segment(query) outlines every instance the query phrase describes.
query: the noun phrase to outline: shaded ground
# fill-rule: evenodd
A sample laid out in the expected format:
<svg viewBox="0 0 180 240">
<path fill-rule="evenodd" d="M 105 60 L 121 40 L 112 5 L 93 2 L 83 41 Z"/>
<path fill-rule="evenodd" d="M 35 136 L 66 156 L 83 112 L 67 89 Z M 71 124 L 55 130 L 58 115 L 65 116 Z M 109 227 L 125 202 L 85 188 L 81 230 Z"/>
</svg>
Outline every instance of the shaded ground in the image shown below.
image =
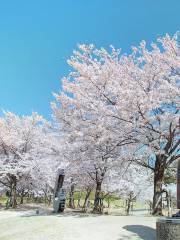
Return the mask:
<svg viewBox="0 0 180 240">
<path fill-rule="evenodd" d="M 46 213 L 41 211 L 37 216 L 35 210 L 31 211 L 6 211 L 2 210 L 0 213 L 0 240 L 72 240 L 144 240 L 155 240 L 155 218 L 151 217 L 139 216 L 141 215 L 135 216 L 102 215 L 104 216 L 98 215 L 85 214 L 77 212 L 67 212 L 60 215 Z"/>
</svg>

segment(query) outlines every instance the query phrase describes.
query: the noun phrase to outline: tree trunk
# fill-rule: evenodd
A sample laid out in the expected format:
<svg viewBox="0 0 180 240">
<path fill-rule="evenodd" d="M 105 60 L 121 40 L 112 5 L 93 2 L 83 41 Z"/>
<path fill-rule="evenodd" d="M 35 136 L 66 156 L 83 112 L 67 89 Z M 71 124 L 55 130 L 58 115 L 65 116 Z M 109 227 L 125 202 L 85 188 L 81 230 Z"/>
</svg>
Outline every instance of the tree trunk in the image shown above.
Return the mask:
<svg viewBox="0 0 180 240">
<path fill-rule="evenodd" d="M 101 212 L 101 208 L 100 203 L 101 205 L 100 198 L 101 200 L 100 196 L 101 192 L 101 188 L 102 182 L 98 181 L 96 184 L 96 189 L 95 194 L 94 205 L 93 212 Z"/>
<path fill-rule="evenodd" d="M 10 189 L 11 190 L 6 192 L 7 199 L 6 204 L 6 208 L 8 208 L 12 206 L 11 201 L 12 191 L 12 187 L 11 185 Z"/>
<path fill-rule="evenodd" d="M 75 209 L 73 208 L 75 208 L 74 199 L 74 191 L 75 185 L 73 184 L 71 184 L 70 192 L 69 201 L 69 208 Z"/>
<path fill-rule="evenodd" d="M 24 195 L 22 194 L 20 198 L 20 204 L 23 204 L 24 200 Z"/>
<path fill-rule="evenodd" d="M 20 204 L 23 204 L 24 202 L 24 198 L 27 194 L 24 189 L 21 189 L 20 194 L 19 192 L 20 200 Z"/>
<path fill-rule="evenodd" d="M 7 193 L 8 199 L 6 203 L 6 208 L 13 207 L 11 208 L 16 208 L 17 204 L 17 193 L 16 189 L 17 185 L 17 181 L 16 176 L 11 176 L 11 182 L 10 191 L 8 191 L 8 195 Z"/>
<path fill-rule="evenodd" d="M 80 191 L 78 194 L 78 200 L 77 207 L 80 208 L 81 206 L 80 201 L 81 203 L 81 197 L 82 193 Z"/>
<path fill-rule="evenodd" d="M 171 196 L 170 192 L 167 191 L 166 194 L 167 202 L 168 212 L 168 216 L 169 218 L 172 214 L 171 207 Z"/>
<path fill-rule="evenodd" d="M 130 206 L 131 202 L 129 198 L 127 201 L 127 205 L 126 214 L 129 215 L 130 213 Z"/>
<path fill-rule="evenodd" d="M 87 211 L 87 207 L 89 198 L 92 190 L 91 188 L 87 188 L 86 193 L 86 194 L 83 206 L 83 211 Z"/>
<path fill-rule="evenodd" d="M 126 206 L 127 206 L 126 210 L 126 214 L 129 215 L 130 213 L 131 204 L 133 199 L 133 192 L 130 192 L 129 197 L 127 200 Z"/>
<path fill-rule="evenodd" d="M 109 195 L 107 200 L 108 206 L 106 207 L 110 208 L 110 197 Z"/>
<path fill-rule="evenodd" d="M 16 189 L 17 185 L 17 180 L 15 176 L 14 175 L 13 180 L 12 195 L 12 208 L 16 208 L 17 204 L 17 193 Z"/>
<path fill-rule="evenodd" d="M 48 205 L 50 206 L 52 199 L 51 195 L 49 195 L 48 200 Z"/>
<path fill-rule="evenodd" d="M 164 176 L 165 168 L 165 162 L 164 155 L 161 154 L 156 156 L 155 168 L 154 175 L 154 190 L 153 203 L 153 207 L 152 214 L 155 215 L 162 215 L 162 188 Z"/>
</svg>

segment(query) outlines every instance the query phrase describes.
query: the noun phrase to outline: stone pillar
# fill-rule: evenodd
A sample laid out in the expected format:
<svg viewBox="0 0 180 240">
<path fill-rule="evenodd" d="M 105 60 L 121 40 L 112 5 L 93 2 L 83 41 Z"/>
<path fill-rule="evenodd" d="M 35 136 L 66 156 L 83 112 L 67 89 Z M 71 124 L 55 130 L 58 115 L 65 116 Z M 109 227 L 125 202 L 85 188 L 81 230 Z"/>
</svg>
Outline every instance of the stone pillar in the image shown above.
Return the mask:
<svg viewBox="0 0 180 240">
<path fill-rule="evenodd" d="M 178 218 L 161 218 L 157 220 L 156 225 L 156 240 L 180 240 L 180 219 Z"/>
</svg>

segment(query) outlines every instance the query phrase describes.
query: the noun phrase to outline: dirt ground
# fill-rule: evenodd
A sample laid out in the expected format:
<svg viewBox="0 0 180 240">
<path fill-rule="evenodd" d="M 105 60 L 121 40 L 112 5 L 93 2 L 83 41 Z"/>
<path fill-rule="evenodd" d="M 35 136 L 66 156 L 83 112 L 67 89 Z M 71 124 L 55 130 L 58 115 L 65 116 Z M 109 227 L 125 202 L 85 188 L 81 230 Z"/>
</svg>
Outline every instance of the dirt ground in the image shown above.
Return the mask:
<svg viewBox="0 0 180 240">
<path fill-rule="evenodd" d="M 76 212 L 66 212 L 62 214 L 53 214 L 49 213 L 41 212 L 37 215 L 35 210 L 23 211 L 14 211 L 0 210 L 0 240 L 155 240 L 155 225 L 156 219 L 152 217 L 144 216 L 139 214 L 136 216 L 121 216 L 117 214 L 109 215 L 101 215 L 87 214 Z"/>
</svg>

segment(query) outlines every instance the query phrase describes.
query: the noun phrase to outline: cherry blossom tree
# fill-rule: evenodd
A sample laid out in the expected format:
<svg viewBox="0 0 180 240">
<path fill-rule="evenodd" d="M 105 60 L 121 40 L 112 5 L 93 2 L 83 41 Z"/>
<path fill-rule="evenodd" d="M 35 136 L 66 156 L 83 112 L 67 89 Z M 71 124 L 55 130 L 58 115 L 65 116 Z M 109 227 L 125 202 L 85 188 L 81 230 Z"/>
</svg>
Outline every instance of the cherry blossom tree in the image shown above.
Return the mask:
<svg viewBox="0 0 180 240">
<path fill-rule="evenodd" d="M 77 148 L 74 154 L 78 159 L 80 155 L 84 158 L 85 163 L 87 159 L 96 163 L 94 166 L 107 161 L 117 159 L 121 162 L 121 148 L 125 146 L 130 146 L 125 150 L 127 154 L 132 153 L 131 160 L 144 167 L 153 171 L 154 179 L 153 214 L 162 214 L 162 187 L 165 171 L 175 160 L 179 158 L 179 147 L 180 143 L 178 135 L 179 131 L 179 97 L 180 93 L 179 89 L 180 81 L 179 77 L 180 61 L 180 53 L 176 34 L 172 37 L 166 35 L 165 37 L 157 39 L 157 43 L 151 43 L 151 49 L 147 47 L 145 41 L 142 41 L 139 47 L 133 47 L 131 55 L 121 54 L 120 50 L 116 50 L 112 47 L 111 53 L 102 48 L 99 50 L 95 49 L 93 45 L 79 45 L 79 51 L 74 51 L 74 54 L 68 62 L 74 70 L 69 76 L 63 79 L 62 84 L 63 89 L 59 94 L 55 94 L 56 102 L 52 104 L 53 112 L 60 129 L 66 138 L 68 148 Z M 104 175 L 104 170 L 100 174 L 101 179 Z M 93 163 L 88 165 L 92 167 Z"/>
<path fill-rule="evenodd" d="M 152 184 L 153 180 L 151 171 L 133 163 L 129 164 L 126 160 L 123 165 L 122 168 L 114 170 L 110 173 L 108 177 L 104 183 L 103 186 L 104 191 L 108 193 L 108 192 L 117 196 L 126 202 L 126 206 L 125 207 L 127 215 L 129 215 L 131 206 L 134 202 L 139 201 L 137 202 L 145 203 L 150 200 L 152 200 L 153 193 Z"/>
<path fill-rule="evenodd" d="M 153 209 L 153 214 L 162 214 L 162 202 L 163 182 L 166 171 L 172 163 L 180 157 L 179 150 L 180 145 L 179 134 L 180 120 L 179 115 L 180 77 L 180 53 L 176 34 L 172 39 L 167 35 L 163 38 L 157 40 L 162 45 L 159 48 L 157 44 L 152 44 L 152 49 L 150 52 L 146 47 L 145 42 L 142 42 L 138 50 L 136 49 L 138 56 L 133 61 L 136 65 L 131 73 L 127 71 L 133 81 L 133 88 L 137 90 L 133 94 L 133 106 L 136 110 L 136 128 L 138 132 L 137 137 L 138 147 L 135 158 L 137 163 L 152 170 L 154 174 L 154 186 Z"/>
<path fill-rule="evenodd" d="M 81 148 L 79 151 L 79 145 L 75 143 L 71 142 L 70 147 L 66 147 L 67 154 L 65 151 L 66 158 L 66 162 L 68 158 L 69 164 L 66 175 L 66 180 L 68 177 L 69 181 L 70 195 L 70 202 L 73 197 L 74 187 L 78 188 L 85 189 L 87 196 L 85 197 L 85 201 L 84 206 L 86 206 L 89 196 L 92 190 L 95 190 L 94 207 L 93 212 L 100 212 L 101 210 L 100 204 L 101 200 L 102 190 L 102 185 L 105 180 L 108 176 L 110 171 L 120 166 L 121 161 L 117 158 L 117 154 L 114 150 L 113 154 L 110 152 L 107 145 L 105 150 L 104 145 L 105 144 L 93 142 L 89 145 L 90 142 L 86 144 L 86 148 Z M 74 208 L 74 204 L 70 204 L 68 205 Z M 93 137 L 93 132 L 90 136 Z"/>
<path fill-rule="evenodd" d="M 42 117 L 35 113 L 30 116 L 26 116 L 20 117 L 10 112 L 5 112 L 3 117 L 0 118 L 0 183 L 8 188 L 9 196 L 8 206 L 16 207 L 17 201 L 17 190 L 21 192 L 22 198 L 25 193 L 31 186 L 35 181 L 37 185 L 41 183 L 38 180 L 38 176 L 36 173 L 36 178 L 33 182 L 33 177 L 35 173 L 36 168 L 40 168 L 41 164 L 41 173 L 43 168 L 44 169 L 46 161 L 49 157 L 53 155 L 54 151 L 50 139 L 52 140 L 51 136 L 46 128 L 46 122 Z M 43 175 L 47 176 L 48 173 L 48 171 Z M 47 177 L 44 180 L 47 184 Z M 48 166 L 50 170 L 52 164 Z"/>
</svg>

